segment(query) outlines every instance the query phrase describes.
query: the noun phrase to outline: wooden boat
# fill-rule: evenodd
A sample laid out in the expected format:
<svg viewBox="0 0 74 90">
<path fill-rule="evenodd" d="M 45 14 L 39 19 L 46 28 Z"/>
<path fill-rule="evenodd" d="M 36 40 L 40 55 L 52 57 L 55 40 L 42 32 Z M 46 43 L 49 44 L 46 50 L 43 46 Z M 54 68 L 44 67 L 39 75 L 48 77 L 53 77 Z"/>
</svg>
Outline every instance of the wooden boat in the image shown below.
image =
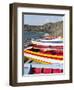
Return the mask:
<svg viewBox="0 0 74 90">
<path fill-rule="evenodd" d="M 52 74 L 59 73 L 63 73 L 63 64 L 58 64 L 58 63 L 46 65 L 44 64 L 35 64 L 29 63 L 31 64 L 28 63 L 26 64 L 24 64 L 24 75 L 29 74 Z"/>
<path fill-rule="evenodd" d="M 45 64 L 58 63 L 63 63 L 64 62 L 63 57 L 63 48 L 64 44 L 63 43 L 63 39 L 59 38 L 51 39 L 46 39 L 48 40 L 41 38 L 43 39 L 38 39 L 34 40 L 34 39 L 30 42 L 32 42 L 32 46 L 28 47 L 29 48 L 24 49 L 24 56 L 29 59 L 33 60 L 33 61 Z"/>
</svg>

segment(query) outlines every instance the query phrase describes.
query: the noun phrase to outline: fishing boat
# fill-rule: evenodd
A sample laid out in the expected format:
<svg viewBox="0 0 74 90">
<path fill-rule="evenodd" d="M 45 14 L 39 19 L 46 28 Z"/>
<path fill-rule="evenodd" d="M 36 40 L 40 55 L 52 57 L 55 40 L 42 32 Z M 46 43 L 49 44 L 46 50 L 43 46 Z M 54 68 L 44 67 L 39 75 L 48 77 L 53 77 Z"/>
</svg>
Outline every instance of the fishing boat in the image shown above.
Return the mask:
<svg viewBox="0 0 74 90">
<path fill-rule="evenodd" d="M 64 46 L 63 42 L 63 38 L 57 37 L 58 38 L 54 38 L 50 39 L 52 38 L 47 38 L 33 39 L 31 40 L 32 46 L 28 47 L 29 48 L 24 49 L 24 56 L 29 59 L 34 61 L 37 62 L 45 64 L 60 63 L 60 64 L 64 62 L 63 57 L 63 46 Z"/>
<path fill-rule="evenodd" d="M 63 73 L 63 64 L 56 63 L 54 64 L 44 65 L 46 64 L 41 64 L 33 63 L 35 64 L 31 63 L 28 63 L 24 64 L 24 75 L 29 74 L 52 74 L 59 73 Z"/>
<path fill-rule="evenodd" d="M 51 39 L 47 38 L 48 39 L 44 38 L 42 39 L 38 39 L 34 40 L 34 39 L 31 40 L 32 44 L 40 45 L 45 46 L 63 46 L 63 39 L 58 37 L 58 38 Z"/>
</svg>

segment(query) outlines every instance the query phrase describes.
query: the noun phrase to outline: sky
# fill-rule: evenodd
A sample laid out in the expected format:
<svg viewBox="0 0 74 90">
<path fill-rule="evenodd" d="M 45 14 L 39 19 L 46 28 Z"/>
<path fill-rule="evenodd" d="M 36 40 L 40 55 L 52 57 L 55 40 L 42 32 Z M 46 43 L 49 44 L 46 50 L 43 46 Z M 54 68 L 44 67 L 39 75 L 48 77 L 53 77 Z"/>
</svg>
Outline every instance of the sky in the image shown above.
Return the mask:
<svg viewBox="0 0 74 90">
<path fill-rule="evenodd" d="M 57 15 L 26 15 L 28 14 L 24 15 L 24 24 L 35 25 L 42 25 L 46 23 L 51 23 L 52 21 L 52 23 L 60 21 L 63 21 L 63 16 Z"/>
</svg>

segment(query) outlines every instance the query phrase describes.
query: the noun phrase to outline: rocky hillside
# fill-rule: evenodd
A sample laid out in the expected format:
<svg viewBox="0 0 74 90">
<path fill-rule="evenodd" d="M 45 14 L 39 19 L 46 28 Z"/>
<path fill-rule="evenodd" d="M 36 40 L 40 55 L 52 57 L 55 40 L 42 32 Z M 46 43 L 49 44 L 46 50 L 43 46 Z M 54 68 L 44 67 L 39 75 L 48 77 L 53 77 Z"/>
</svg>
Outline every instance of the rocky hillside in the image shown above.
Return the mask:
<svg viewBox="0 0 74 90">
<path fill-rule="evenodd" d="M 40 32 L 45 32 L 49 33 L 50 37 L 51 35 L 56 36 L 63 36 L 63 21 L 58 21 L 60 22 L 52 23 L 47 23 L 43 25 L 36 26 L 34 25 L 35 26 L 31 25 L 24 25 L 24 31 L 28 31 L 37 32 L 42 31 Z"/>
</svg>

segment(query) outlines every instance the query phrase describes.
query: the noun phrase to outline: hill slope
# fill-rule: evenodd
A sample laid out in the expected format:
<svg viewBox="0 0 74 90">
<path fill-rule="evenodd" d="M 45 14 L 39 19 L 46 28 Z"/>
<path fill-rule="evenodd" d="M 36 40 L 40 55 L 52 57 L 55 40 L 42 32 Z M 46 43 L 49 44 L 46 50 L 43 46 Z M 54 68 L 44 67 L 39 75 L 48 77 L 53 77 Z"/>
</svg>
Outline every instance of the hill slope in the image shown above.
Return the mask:
<svg viewBox="0 0 74 90">
<path fill-rule="evenodd" d="M 50 36 L 63 36 L 63 21 L 58 21 L 60 22 L 52 23 L 47 23 L 43 25 L 37 25 L 39 26 L 31 25 L 24 25 L 24 31 L 29 31 L 36 32 L 40 32 L 38 31 L 49 33 Z"/>
</svg>

